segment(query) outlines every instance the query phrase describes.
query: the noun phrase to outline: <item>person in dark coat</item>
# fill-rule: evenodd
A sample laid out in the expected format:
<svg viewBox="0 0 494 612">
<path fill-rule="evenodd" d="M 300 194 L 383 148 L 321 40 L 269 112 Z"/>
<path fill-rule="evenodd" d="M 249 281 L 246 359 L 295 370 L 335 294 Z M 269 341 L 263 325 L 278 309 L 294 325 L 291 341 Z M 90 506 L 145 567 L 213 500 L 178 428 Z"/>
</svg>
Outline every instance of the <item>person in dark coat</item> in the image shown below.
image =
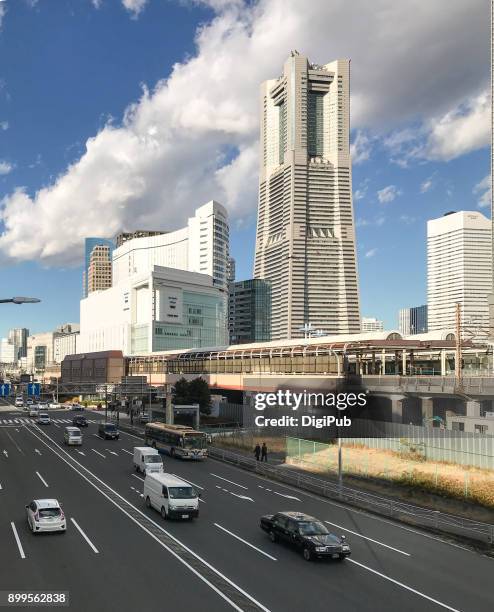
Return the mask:
<svg viewBox="0 0 494 612">
<path fill-rule="evenodd" d="M 266 461 L 267 463 L 267 447 L 265 442 L 263 442 L 261 450 L 261 461 Z"/>
<path fill-rule="evenodd" d="M 256 444 L 254 451 L 255 456 L 257 461 L 259 461 L 261 453 L 261 448 L 259 444 Z"/>
</svg>

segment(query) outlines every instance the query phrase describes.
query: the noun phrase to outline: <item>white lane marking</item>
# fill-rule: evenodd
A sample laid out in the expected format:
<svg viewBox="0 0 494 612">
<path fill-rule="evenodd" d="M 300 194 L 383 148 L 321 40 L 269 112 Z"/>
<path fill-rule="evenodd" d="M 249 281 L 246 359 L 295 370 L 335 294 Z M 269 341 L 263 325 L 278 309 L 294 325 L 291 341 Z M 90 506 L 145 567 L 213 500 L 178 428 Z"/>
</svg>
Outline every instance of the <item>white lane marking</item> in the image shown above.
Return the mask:
<svg viewBox="0 0 494 612">
<path fill-rule="evenodd" d="M 118 453 L 115 452 L 107 448 L 104 449 L 111 454 L 116 455 L 114 456 L 118 456 Z"/>
<path fill-rule="evenodd" d="M 141 477 L 136 474 L 133 474 L 131 475 L 141 481 L 144 481 L 144 478 Z"/>
<path fill-rule="evenodd" d="M 273 561 L 277 561 L 277 559 L 271 555 L 267 553 L 250 543 L 234 533 L 228 530 L 219 524 L 218 523 L 214 523 L 215 526 L 227 533 L 238 540 L 242 542 L 253 549 L 257 551 L 261 554 L 273 560 Z"/>
<path fill-rule="evenodd" d="M 38 471 L 35 472 L 36 474 L 45 486 L 46 487 L 48 488 L 49 486 L 42 476 L 40 474 Z"/>
<path fill-rule="evenodd" d="M 243 489 L 248 490 L 248 487 L 241 485 L 233 481 L 227 479 L 216 474 L 212 473 L 210 473 L 211 475 L 216 477 L 220 479 L 235 485 Z"/>
<path fill-rule="evenodd" d="M 364 539 L 368 540 L 382 546 L 395 551 L 406 556 L 410 556 L 410 554 L 401 550 L 369 537 L 359 533 L 343 527 L 339 525 L 326 520 L 324 522 L 344 531 L 346 531 Z"/>
<path fill-rule="evenodd" d="M 234 496 L 244 500 L 248 500 L 252 502 L 254 502 L 255 501 L 251 498 L 247 496 L 238 494 L 235 493 L 230 491 L 229 493 Z"/>
<path fill-rule="evenodd" d="M 72 457 L 49 436 L 38 427 L 36 427 L 38 433 L 44 435 L 61 452 L 58 452 L 51 447 L 30 428 L 29 432 L 44 444 L 50 450 L 70 467 L 113 504 L 132 521 L 179 561 L 184 565 L 202 581 L 206 584 L 238 612 L 244 612 L 233 601 L 192 566 L 177 553 L 164 543 L 155 535 L 120 505 L 96 485 L 71 463 L 59 453 L 63 453 L 82 469 L 89 474 L 96 480 L 107 487 L 114 494 L 155 527 L 181 546 L 188 552 L 201 562 L 207 567 L 265 612 L 271 611 L 225 575 L 188 547 L 171 533 L 165 529 L 133 505 L 115 490 L 99 478 L 92 472 Z"/>
<path fill-rule="evenodd" d="M 35 447 L 35 452 L 39 455 L 43 454 L 36 448 Z"/>
<path fill-rule="evenodd" d="M 22 455 L 26 455 L 25 454 L 21 448 L 19 446 L 14 439 L 9 433 L 7 430 L 6 432 L 5 432 L 7 436 L 11 441 L 12 443 Z"/>
<path fill-rule="evenodd" d="M 91 541 L 78 524 L 73 517 L 71 517 L 71 521 L 80 533 L 95 553 L 98 554 L 99 552 L 98 550 Z"/>
<path fill-rule="evenodd" d="M 171 473 L 170 474 L 187 483 L 201 490 L 204 490 L 204 487 L 201 486 L 196 484 L 193 482 L 175 474 Z"/>
<path fill-rule="evenodd" d="M 103 458 L 105 458 L 107 457 L 98 451 L 94 449 L 90 449 L 94 452 L 99 455 Z"/>
<path fill-rule="evenodd" d="M 199 502 L 202 503 L 206 503 L 204 499 L 203 501 L 200 497 L 199 500 Z"/>
<path fill-rule="evenodd" d="M 124 452 L 129 453 L 127 454 L 133 455 L 133 453 L 123 448 L 121 450 Z"/>
<path fill-rule="evenodd" d="M 119 433 L 122 434 L 127 435 L 134 438 L 139 440 L 142 444 L 143 438 L 127 432 L 120 430 L 119 429 Z"/>
<path fill-rule="evenodd" d="M 58 428 L 60 428 L 60 426 L 55 423 L 54 422 L 54 426 Z"/>
<path fill-rule="evenodd" d="M 0 490 L 2 490 L 2 485 L 0 482 Z"/>
<path fill-rule="evenodd" d="M 389 581 L 409 591 L 414 593 L 419 596 L 424 598 L 452 612 L 460 612 L 459 610 L 441 602 L 413 588 L 390 577 L 355 560 L 356 559 L 347 558 L 346 561 L 355 564 L 364 569 L 379 576 L 384 579 Z"/>
<path fill-rule="evenodd" d="M 4 448 L 3 453 L 6 458 L 8 458 L 8 454 L 7 450 L 6 451 Z"/>
<path fill-rule="evenodd" d="M 273 493 L 279 496 L 290 499 L 295 500 L 300 502 L 301 500 L 298 498 L 294 496 L 281 493 L 274 491 L 272 491 Z"/>
<path fill-rule="evenodd" d="M 85 453 L 81 451 L 77 450 L 77 451 L 80 455 L 85 456 Z"/>
<path fill-rule="evenodd" d="M 24 551 L 17 532 L 14 522 L 11 522 L 11 525 L 14 535 L 18 548 L 21 558 L 24 559 L 26 558 L 25 555 Z"/>
</svg>

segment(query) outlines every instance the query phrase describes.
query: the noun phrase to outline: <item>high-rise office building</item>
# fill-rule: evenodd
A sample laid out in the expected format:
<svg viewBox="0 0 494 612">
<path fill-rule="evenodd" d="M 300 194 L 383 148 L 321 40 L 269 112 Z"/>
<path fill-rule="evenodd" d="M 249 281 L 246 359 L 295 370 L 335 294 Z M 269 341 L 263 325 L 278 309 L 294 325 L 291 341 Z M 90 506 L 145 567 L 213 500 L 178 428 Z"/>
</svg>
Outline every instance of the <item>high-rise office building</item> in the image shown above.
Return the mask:
<svg viewBox="0 0 494 612">
<path fill-rule="evenodd" d="M 269 282 L 261 279 L 252 279 L 231 283 L 229 290 L 229 332 L 231 344 L 237 344 L 259 342 L 265 342 L 271 340 L 271 288 Z"/>
<path fill-rule="evenodd" d="M 112 265 L 111 254 L 112 250 L 110 246 L 106 245 L 95 245 L 90 255 L 89 265 L 87 273 L 87 290 L 88 294 L 95 291 L 99 291 L 107 289 L 112 286 Z"/>
<path fill-rule="evenodd" d="M 440 218 L 427 221 L 427 279 L 428 301 L 428 331 L 455 329 L 456 303 L 461 305 L 461 324 L 479 338 L 488 335 L 489 318 L 488 311 L 488 296 L 492 291 L 492 259 L 491 222 L 478 211 L 462 211 L 447 214 Z"/>
<path fill-rule="evenodd" d="M 428 331 L 428 318 L 427 313 L 428 309 L 427 304 L 415 307 L 405 308 L 399 310 L 399 330 L 402 336 L 406 336 L 425 333 Z"/>
<path fill-rule="evenodd" d="M 350 60 L 343 59 L 321 66 L 311 63 L 297 52 L 293 52 L 284 65 L 283 74 L 277 79 L 266 81 L 261 85 L 260 181 L 254 276 L 272 282 L 272 339 L 303 337 L 302 325 L 310 324 L 328 334 L 360 332 L 360 314 L 352 198 L 351 163 L 349 145 L 350 111 Z"/>
<path fill-rule="evenodd" d="M 86 297 L 90 291 L 98 290 L 110 287 L 112 283 L 111 276 L 111 257 L 114 247 L 114 243 L 110 240 L 104 238 L 90 237 L 85 239 L 85 258 L 83 274 L 83 297 Z M 106 249 L 108 249 L 110 260 L 110 277 L 108 285 L 108 278 L 106 260 L 100 259 L 107 254 Z M 93 268 L 91 274 L 93 287 L 98 285 L 97 289 L 89 288 L 89 282 L 91 258 L 94 252 L 93 263 Z M 101 268 L 101 276 L 97 271 Z M 106 247 L 105 250 L 101 250 L 101 247 Z M 105 284 L 107 286 L 98 286 Z"/>
<path fill-rule="evenodd" d="M 235 281 L 236 271 L 236 266 L 235 259 L 232 257 L 228 257 L 227 264 L 227 283 L 231 283 Z"/>
<path fill-rule="evenodd" d="M 384 322 L 374 317 L 362 317 L 361 324 L 361 331 L 365 332 L 384 331 Z"/>
<path fill-rule="evenodd" d="M 29 335 L 29 330 L 26 328 L 15 328 L 10 330 L 9 329 L 8 339 L 10 343 L 16 345 L 16 360 L 27 356 L 27 339 Z"/>
<path fill-rule="evenodd" d="M 171 232 L 148 232 L 143 236 L 124 240 L 116 239 L 120 245 L 113 253 L 113 284 L 117 285 L 123 280 L 135 275 L 151 272 L 154 266 L 159 266 L 206 274 L 213 277 L 215 286 L 227 292 L 227 273 L 229 253 L 229 234 L 228 215 L 226 209 L 216 201 L 211 201 L 195 210 L 194 216 L 188 219 L 187 227 Z"/>
</svg>

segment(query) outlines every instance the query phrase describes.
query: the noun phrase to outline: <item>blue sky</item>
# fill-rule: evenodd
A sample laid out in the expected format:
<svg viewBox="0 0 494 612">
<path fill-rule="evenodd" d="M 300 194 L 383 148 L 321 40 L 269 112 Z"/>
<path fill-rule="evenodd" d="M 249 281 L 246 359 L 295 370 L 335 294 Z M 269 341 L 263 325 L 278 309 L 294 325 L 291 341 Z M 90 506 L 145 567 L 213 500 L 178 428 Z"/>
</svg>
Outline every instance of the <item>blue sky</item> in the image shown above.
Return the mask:
<svg viewBox="0 0 494 612">
<path fill-rule="evenodd" d="M 259 81 L 277 76 L 290 48 L 298 48 L 320 63 L 344 56 L 352 57 L 352 139 L 354 143 L 353 183 L 362 315 L 383 318 L 388 328 L 396 325 L 398 308 L 426 302 L 425 247 L 426 221 L 451 210 L 477 209 L 487 214 L 487 180 L 489 160 L 486 86 L 489 72 L 488 1 L 474 0 L 465 8 L 451 9 L 448 23 L 441 18 L 448 3 L 439 0 L 427 15 L 416 15 L 412 2 L 395 3 L 379 0 L 368 15 L 368 2 L 353 2 L 363 25 L 374 19 L 383 32 L 369 43 L 359 30 L 356 17 L 337 3 L 315 0 L 309 10 L 302 0 L 250 2 L 131 0 L 7 0 L 0 3 L 0 270 L 2 296 L 31 295 L 42 298 L 41 305 L 1 306 L 0 337 L 16 325 L 42 332 L 67 321 L 78 321 L 82 279 L 82 243 L 84 235 L 113 235 L 117 230 L 138 227 L 179 228 L 194 208 L 214 197 L 230 210 L 232 231 L 231 251 L 237 262 L 237 279 L 251 277 L 255 234 L 257 175 L 257 106 Z M 336 16 L 342 26 L 328 37 L 328 25 Z M 406 29 L 401 39 L 396 33 L 397 24 Z M 391 15 L 383 27 L 379 13 Z"/>
</svg>

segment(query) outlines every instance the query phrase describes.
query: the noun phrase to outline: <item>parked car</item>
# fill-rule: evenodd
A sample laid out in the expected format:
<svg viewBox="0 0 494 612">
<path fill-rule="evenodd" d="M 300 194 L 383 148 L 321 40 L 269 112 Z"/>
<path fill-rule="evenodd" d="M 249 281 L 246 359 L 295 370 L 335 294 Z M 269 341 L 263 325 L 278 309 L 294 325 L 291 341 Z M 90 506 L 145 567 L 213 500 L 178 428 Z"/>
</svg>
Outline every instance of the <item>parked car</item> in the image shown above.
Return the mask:
<svg viewBox="0 0 494 612">
<path fill-rule="evenodd" d="M 33 534 L 45 531 L 57 531 L 66 532 L 66 519 L 60 503 L 55 499 L 40 499 L 34 500 L 29 504 L 25 506 L 27 515 L 27 522 Z"/>
<path fill-rule="evenodd" d="M 351 554 L 350 546 L 346 541 L 345 536 L 338 536 L 330 532 L 323 522 L 311 516 L 297 512 L 278 512 L 278 513 L 261 517 L 260 524 L 261 528 L 268 533 L 272 542 L 281 541 L 287 543 L 301 551 L 305 560 L 310 561 L 316 557 L 337 559 L 341 561 Z"/>
<path fill-rule="evenodd" d="M 77 427 L 88 427 L 88 422 L 85 416 L 81 415 L 75 415 L 72 420 L 72 424 Z"/>
<path fill-rule="evenodd" d="M 64 443 L 67 445 L 82 445 L 82 441 L 83 439 L 81 431 L 78 427 L 69 427 L 71 426 L 65 428 L 64 433 Z"/>
<path fill-rule="evenodd" d="M 37 420 L 37 424 L 44 425 L 49 425 L 51 422 L 49 414 L 45 412 L 39 412 Z"/>
<path fill-rule="evenodd" d="M 98 427 L 98 435 L 105 439 L 119 439 L 119 432 L 115 424 L 111 423 L 101 423 Z"/>
</svg>

